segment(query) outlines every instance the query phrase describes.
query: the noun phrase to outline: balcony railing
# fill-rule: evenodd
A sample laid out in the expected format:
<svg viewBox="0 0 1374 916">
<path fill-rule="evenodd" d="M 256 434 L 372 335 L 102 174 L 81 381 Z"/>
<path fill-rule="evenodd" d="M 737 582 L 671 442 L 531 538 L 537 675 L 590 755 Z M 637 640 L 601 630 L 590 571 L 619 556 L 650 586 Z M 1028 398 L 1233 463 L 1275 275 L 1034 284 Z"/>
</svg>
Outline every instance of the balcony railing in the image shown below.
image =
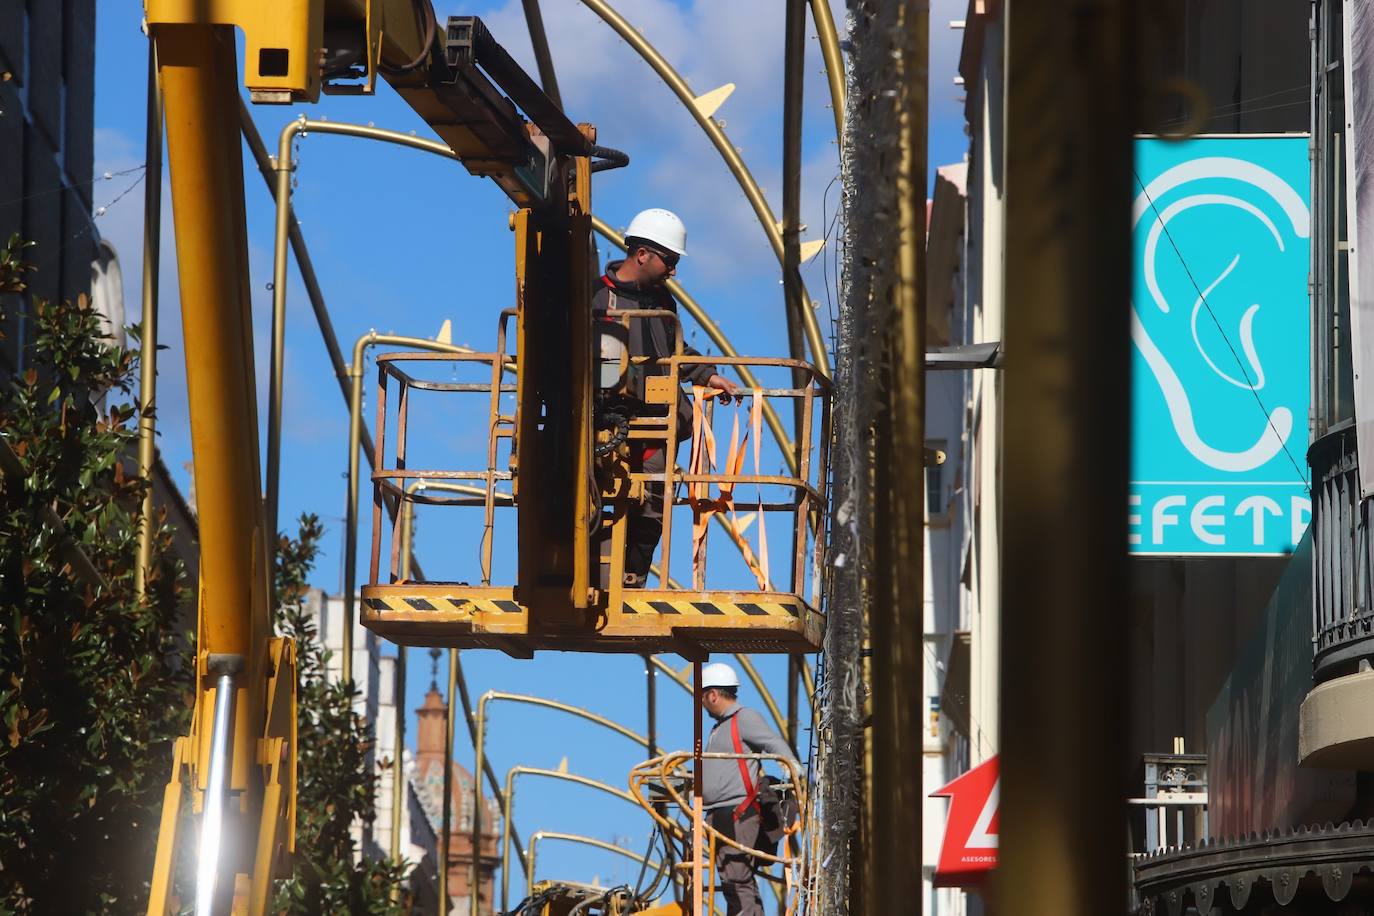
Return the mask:
<svg viewBox="0 0 1374 916">
<path fill-rule="evenodd" d="M 1314 681 L 1319 682 L 1357 670 L 1362 659 L 1374 657 L 1374 597 L 1371 593 L 1371 566 L 1374 559 L 1374 542 L 1370 538 L 1371 499 L 1360 499 L 1355 428 L 1346 422 L 1312 444 L 1308 456 L 1314 482 L 1312 528 L 1313 542 L 1313 588 Z"/>
</svg>

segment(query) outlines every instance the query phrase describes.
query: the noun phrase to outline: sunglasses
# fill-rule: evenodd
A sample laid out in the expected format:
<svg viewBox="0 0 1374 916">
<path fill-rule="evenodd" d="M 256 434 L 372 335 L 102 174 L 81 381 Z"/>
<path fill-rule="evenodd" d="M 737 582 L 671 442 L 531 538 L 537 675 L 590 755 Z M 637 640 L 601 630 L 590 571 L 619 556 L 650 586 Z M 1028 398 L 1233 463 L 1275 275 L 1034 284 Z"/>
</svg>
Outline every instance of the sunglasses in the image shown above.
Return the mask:
<svg viewBox="0 0 1374 916">
<path fill-rule="evenodd" d="M 679 255 L 675 253 L 663 252 L 644 245 L 645 250 L 653 254 L 659 258 L 667 268 L 671 269 L 676 267 L 680 259 Z"/>
</svg>

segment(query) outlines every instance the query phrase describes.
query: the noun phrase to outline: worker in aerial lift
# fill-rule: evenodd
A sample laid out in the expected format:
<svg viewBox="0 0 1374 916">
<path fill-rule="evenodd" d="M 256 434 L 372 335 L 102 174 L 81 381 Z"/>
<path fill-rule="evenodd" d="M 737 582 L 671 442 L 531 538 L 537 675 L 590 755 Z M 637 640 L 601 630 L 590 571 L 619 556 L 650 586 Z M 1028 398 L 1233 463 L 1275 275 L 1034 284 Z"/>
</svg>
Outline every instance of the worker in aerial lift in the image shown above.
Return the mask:
<svg viewBox="0 0 1374 916">
<path fill-rule="evenodd" d="M 626 257 L 609 262 L 593 289 L 592 310 L 643 309 L 677 311 L 677 302 L 666 287 L 686 249 L 686 227 L 677 215 L 659 207 L 638 212 L 625 232 Z M 661 482 L 647 485 L 644 502 L 631 507 L 628 522 L 624 585 L 631 587 L 643 587 L 663 528 L 662 510 L 663 488 Z M 673 355 L 674 333 L 669 321 L 661 318 L 632 318 L 629 322 L 628 355 L 663 360 Z M 738 392 L 738 387 L 709 365 L 695 365 L 683 371 L 684 381 L 720 391 L 727 401 Z M 642 446 L 631 458 L 637 470 L 662 475 L 669 457 L 660 448 Z M 630 394 L 643 401 L 646 374 L 667 375 L 667 367 L 633 367 L 628 382 Z M 692 407 L 685 393 L 679 392 L 677 431 L 679 442 L 691 436 Z M 699 356 L 699 352 L 684 344 L 684 355 Z"/>
<path fill-rule="evenodd" d="M 708 757 L 702 763 L 702 799 L 708 825 L 747 848 L 774 850 L 781 831 L 794 817 L 795 809 L 780 803 L 768 785 L 759 761 Z M 701 704 L 715 721 L 705 753 L 745 754 L 749 753 L 774 754 L 792 760 L 800 773 L 801 767 L 787 742 L 769 727 L 759 712 L 738 703 L 739 677 L 730 665 L 717 662 L 702 667 Z M 721 842 L 716 849 L 715 864 L 721 888 L 727 902 L 727 916 L 764 916 L 762 903 L 750 855 Z"/>
</svg>

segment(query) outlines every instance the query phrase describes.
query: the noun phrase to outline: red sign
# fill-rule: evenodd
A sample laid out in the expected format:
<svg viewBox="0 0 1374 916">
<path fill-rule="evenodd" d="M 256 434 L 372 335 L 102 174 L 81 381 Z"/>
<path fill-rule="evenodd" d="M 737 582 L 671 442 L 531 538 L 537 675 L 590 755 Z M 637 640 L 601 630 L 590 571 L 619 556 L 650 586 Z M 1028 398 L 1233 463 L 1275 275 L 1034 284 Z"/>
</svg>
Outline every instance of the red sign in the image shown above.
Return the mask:
<svg viewBox="0 0 1374 916">
<path fill-rule="evenodd" d="M 935 886 L 950 887 L 970 886 L 981 883 L 996 866 L 998 850 L 1000 776 L 998 766 L 998 757 L 994 756 L 933 793 L 931 797 L 948 797 L 950 801 L 945 833 L 933 882 Z"/>
</svg>

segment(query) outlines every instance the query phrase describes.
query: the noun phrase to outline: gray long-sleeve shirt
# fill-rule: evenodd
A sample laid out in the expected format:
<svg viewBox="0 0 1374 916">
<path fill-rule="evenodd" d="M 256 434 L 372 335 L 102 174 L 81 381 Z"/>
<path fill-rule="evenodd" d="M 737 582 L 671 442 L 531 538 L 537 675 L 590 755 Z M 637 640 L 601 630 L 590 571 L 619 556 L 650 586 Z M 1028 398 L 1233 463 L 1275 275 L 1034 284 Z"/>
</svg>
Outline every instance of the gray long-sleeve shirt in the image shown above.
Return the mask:
<svg viewBox="0 0 1374 916">
<path fill-rule="evenodd" d="M 709 753 L 735 753 L 730 719 L 737 719 L 740 740 L 744 753 L 759 753 L 776 754 L 797 762 L 787 742 L 767 725 L 760 713 L 752 709 L 736 704 L 717 721 L 710 734 L 705 751 Z M 703 764 L 703 804 L 706 809 L 725 806 L 736 807 L 744 801 L 747 795 L 738 763 L 735 759 L 704 759 Z M 761 772 L 759 761 L 744 761 L 749 769 L 751 783 L 757 788 Z"/>
</svg>

